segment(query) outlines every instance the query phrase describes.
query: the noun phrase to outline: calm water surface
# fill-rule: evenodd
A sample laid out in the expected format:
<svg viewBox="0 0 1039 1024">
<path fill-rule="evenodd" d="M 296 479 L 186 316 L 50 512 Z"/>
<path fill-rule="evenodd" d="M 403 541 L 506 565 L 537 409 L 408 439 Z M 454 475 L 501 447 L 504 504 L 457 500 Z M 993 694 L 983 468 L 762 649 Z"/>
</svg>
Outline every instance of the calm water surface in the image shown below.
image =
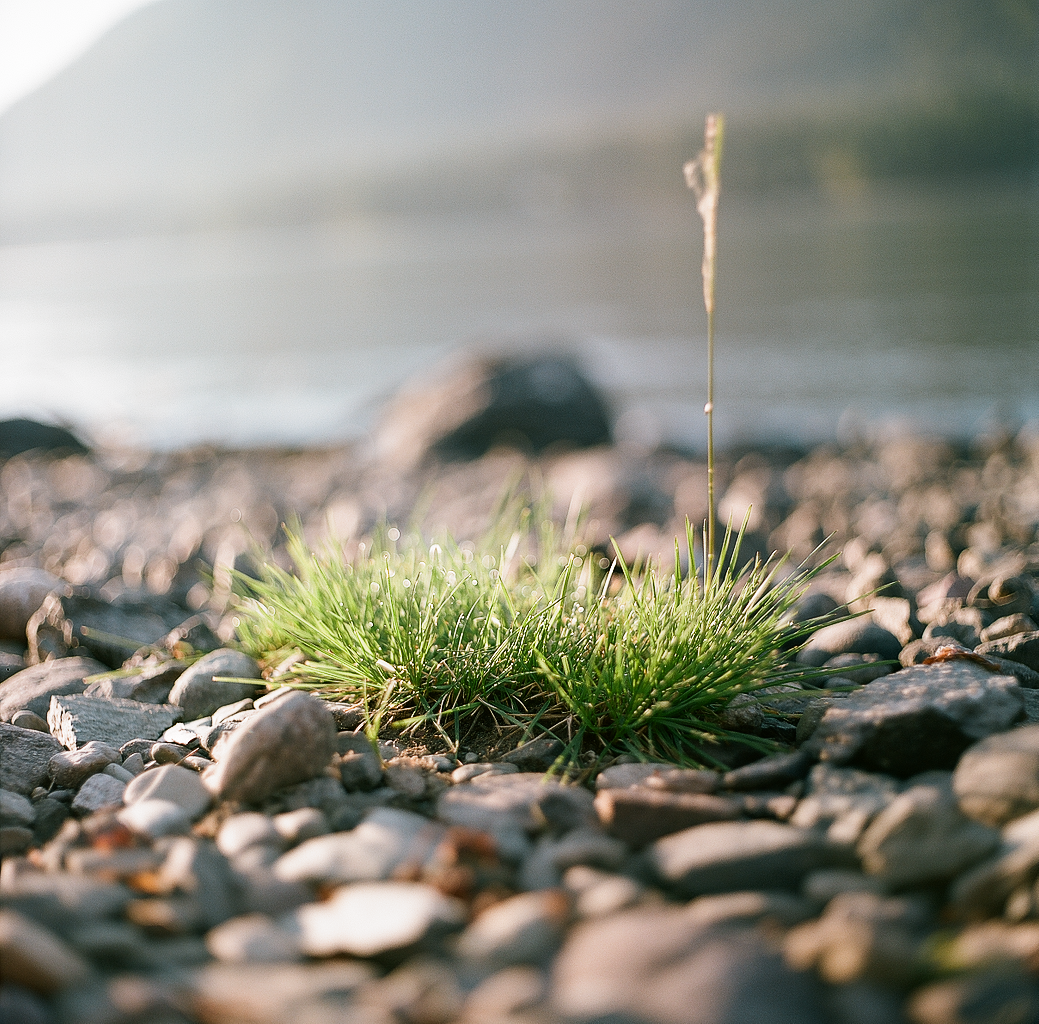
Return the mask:
<svg viewBox="0 0 1039 1024">
<path fill-rule="evenodd" d="M 614 404 L 621 436 L 703 446 L 706 346 L 699 273 L 700 229 L 691 200 L 682 195 L 655 208 L 600 211 L 595 218 L 553 208 L 452 221 L 393 218 L 155 236 L 0 246 L 0 415 L 54 416 L 99 437 L 169 448 L 202 440 L 230 443 L 310 443 L 357 436 L 396 387 L 459 348 L 563 346 L 575 351 Z M 722 203 L 715 428 L 721 437 L 824 439 L 845 425 L 907 419 L 926 429 L 966 434 L 994 416 L 1039 421 L 1039 207 L 1036 190 L 974 188 L 940 192 L 923 188 L 875 191 L 828 201 L 794 198 Z"/>
</svg>

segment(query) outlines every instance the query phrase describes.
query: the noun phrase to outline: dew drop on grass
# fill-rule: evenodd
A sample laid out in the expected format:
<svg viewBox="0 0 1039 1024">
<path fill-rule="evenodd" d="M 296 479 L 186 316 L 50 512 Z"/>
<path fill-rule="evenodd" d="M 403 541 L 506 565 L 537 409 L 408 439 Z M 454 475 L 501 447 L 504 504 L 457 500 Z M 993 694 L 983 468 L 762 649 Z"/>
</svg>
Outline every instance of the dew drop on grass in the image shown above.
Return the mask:
<svg viewBox="0 0 1039 1024">
<path fill-rule="evenodd" d="M 402 580 L 402 587 L 405 589 L 409 589 L 412 584 L 410 579 L 406 578 Z"/>
<path fill-rule="evenodd" d="M 395 542 L 395 541 L 399 540 L 401 535 L 399 530 L 395 527 L 391 527 L 387 532 L 388 539 Z"/>
</svg>

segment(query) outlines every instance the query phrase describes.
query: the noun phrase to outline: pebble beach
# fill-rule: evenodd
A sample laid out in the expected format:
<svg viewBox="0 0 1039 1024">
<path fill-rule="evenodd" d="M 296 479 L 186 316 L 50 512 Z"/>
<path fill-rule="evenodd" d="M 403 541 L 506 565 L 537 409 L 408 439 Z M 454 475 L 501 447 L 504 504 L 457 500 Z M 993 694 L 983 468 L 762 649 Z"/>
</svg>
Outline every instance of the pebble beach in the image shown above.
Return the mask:
<svg viewBox="0 0 1039 1024">
<path fill-rule="evenodd" d="M 1023 1024 L 1039 1020 L 1039 430 L 1016 424 L 958 440 L 887 430 L 807 449 L 777 445 L 726 451 L 717 460 L 718 519 L 747 520 L 745 553 L 840 554 L 801 600 L 799 616 L 862 613 L 814 632 L 797 660 L 829 671 L 824 683 L 733 710 L 733 722 L 779 741 L 774 755 L 724 749 L 710 769 L 619 759 L 575 783 L 546 775 L 559 748 L 552 737 L 480 736 L 454 750 L 383 734 L 378 754 L 364 735 L 362 709 L 279 686 L 274 670 L 237 651 L 230 569 L 248 571 L 256 552 L 288 566 L 282 524 L 297 522 L 311 545 L 336 537 L 348 552 L 383 522 L 476 540 L 506 487 L 538 490 L 560 522 L 580 506 L 589 548 L 616 543 L 627 561 L 673 557 L 675 536 L 706 516 L 706 461 L 688 452 L 597 443 L 524 452 L 501 444 L 452 457 L 406 400 L 373 436 L 350 445 L 310 450 L 17 452 L 0 463 L 0 1018 L 7 1024 L 354 1024 L 678 1024 Z M 182 653 L 209 652 L 189 666 Z"/>
</svg>

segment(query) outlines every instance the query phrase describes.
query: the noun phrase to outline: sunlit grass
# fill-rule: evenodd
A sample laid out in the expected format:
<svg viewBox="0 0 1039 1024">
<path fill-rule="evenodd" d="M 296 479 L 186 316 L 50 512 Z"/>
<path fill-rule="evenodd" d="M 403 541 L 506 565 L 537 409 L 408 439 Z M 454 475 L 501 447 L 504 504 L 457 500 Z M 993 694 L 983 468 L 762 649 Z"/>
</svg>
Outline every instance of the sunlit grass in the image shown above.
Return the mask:
<svg viewBox="0 0 1039 1024">
<path fill-rule="evenodd" d="M 562 545 L 552 525 L 528 506 L 514 504 L 498 530 L 478 545 L 460 545 L 447 538 L 429 544 L 418 535 L 387 528 L 349 560 L 335 544 L 318 553 L 307 548 L 297 530 L 288 532 L 295 572 L 264 562 L 256 579 L 237 576 L 239 635 L 243 647 L 272 666 L 295 652 L 303 657 L 277 682 L 314 690 L 332 699 L 363 702 L 374 730 L 384 721 L 406 731 L 425 725 L 437 730 L 448 748 L 457 749 L 476 725 L 519 726 L 527 737 L 550 732 L 566 744 L 560 767 L 625 754 L 686 764 L 711 763 L 711 745 L 732 738 L 766 750 L 770 742 L 724 728 L 720 715 L 732 697 L 805 677 L 807 670 L 793 664 L 791 656 L 813 627 L 783 618 L 819 569 L 779 576 L 780 561 L 739 566 L 739 536 L 725 535 L 715 575 L 708 582 L 682 571 L 678 538 L 674 566 L 665 570 L 646 565 L 636 577 L 625 565 L 592 555 L 581 544 Z M 693 531 L 687 528 L 686 551 L 693 551 Z"/>
</svg>

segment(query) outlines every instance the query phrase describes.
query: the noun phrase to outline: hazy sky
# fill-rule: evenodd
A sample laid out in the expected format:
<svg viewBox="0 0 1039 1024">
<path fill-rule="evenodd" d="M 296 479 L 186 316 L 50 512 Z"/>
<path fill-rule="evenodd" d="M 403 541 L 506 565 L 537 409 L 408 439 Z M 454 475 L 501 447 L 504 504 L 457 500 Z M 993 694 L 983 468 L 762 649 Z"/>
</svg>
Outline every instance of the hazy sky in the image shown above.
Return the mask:
<svg viewBox="0 0 1039 1024">
<path fill-rule="evenodd" d="M 45 82 L 86 50 L 95 40 L 129 13 L 155 0 L 0 0 L 0 113 Z"/>
</svg>

